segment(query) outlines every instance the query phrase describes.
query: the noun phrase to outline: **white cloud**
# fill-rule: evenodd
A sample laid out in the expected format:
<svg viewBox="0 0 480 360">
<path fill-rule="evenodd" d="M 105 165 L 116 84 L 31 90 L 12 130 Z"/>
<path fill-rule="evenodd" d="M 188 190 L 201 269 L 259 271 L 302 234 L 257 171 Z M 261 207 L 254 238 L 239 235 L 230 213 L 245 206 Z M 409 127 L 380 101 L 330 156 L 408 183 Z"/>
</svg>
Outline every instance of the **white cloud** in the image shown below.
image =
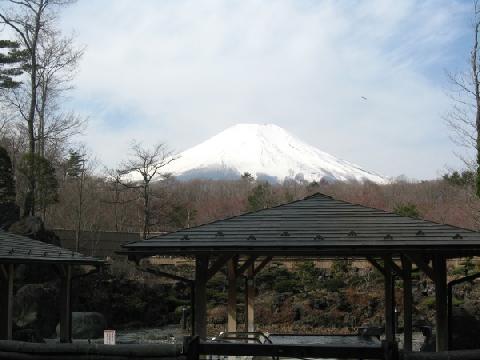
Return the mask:
<svg viewBox="0 0 480 360">
<path fill-rule="evenodd" d="M 434 177 L 446 163 L 455 161 L 441 115 L 449 105 L 441 86 L 442 68 L 453 57 L 449 49 L 465 30 L 465 7 L 453 1 L 378 0 L 374 1 L 250 0 L 145 0 L 141 1 L 103 0 L 94 2 L 81 1 L 67 10 L 63 19 L 65 28 L 75 28 L 79 42 L 88 46 L 77 81 L 76 96 L 81 110 L 90 112 L 90 127 L 87 141 L 105 162 L 112 163 L 123 158 L 130 139 L 135 138 L 146 142 L 165 141 L 178 151 L 191 146 L 238 122 L 276 123 L 323 150 L 386 175 L 405 174 L 418 177 Z M 109 134 L 115 123 L 114 117 L 123 109 L 134 118 Z"/>
</svg>

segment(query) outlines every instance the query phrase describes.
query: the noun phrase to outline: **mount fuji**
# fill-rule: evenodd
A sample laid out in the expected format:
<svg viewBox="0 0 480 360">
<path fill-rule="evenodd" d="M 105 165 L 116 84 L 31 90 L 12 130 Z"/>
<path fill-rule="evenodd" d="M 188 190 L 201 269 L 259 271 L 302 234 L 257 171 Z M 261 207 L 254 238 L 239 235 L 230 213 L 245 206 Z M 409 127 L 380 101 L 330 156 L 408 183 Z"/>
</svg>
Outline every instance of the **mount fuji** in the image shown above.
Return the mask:
<svg viewBox="0 0 480 360">
<path fill-rule="evenodd" d="M 369 181 L 380 184 L 389 183 L 386 178 L 344 160 L 339 159 L 304 142 L 289 133 L 281 127 L 271 124 L 266 125 L 252 124 L 237 124 L 227 129 L 207 140 L 179 154 L 179 158 L 163 168 L 162 172 L 170 173 L 181 180 L 198 179 L 237 179 L 243 174 L 247 172 L 257 179 L 272 182 L 281 182 L 286 179 L 333 182 L 338 181 Z"/>
</svg>

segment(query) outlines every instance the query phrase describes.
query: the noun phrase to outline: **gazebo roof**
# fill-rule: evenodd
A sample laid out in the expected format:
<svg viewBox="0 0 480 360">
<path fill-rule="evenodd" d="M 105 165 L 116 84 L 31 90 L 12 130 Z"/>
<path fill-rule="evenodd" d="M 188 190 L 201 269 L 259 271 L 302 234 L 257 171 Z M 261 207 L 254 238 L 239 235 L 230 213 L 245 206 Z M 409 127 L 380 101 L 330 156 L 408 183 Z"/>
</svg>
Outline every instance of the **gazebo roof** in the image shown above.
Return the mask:
<svg viewBox="0 0 480 360">
<path fill-rule="evenodd" d="M 0 264 L 11 263 L 47 263 L 70 264 L 89 264 L 93 265 L 102 264 L 102 260 L 92 257 L 83 255 L 73 251 L 40 241 L 0 230 Z"/>
<path fill-rule="evenodd" d="M 134 242 L 123 245 L 127 254 L 142 257 L 146 256 L 175 254 L 182 255 L 235 253 L 242 254 L 296 256 L 366 256 L 407 252 L 428 254 L 437 253 L 448 257 L 480 255 L 480 233 L 454 226 L 401 216 L 381 210 L 338 200 L 326 195 L 318 193 L 304 199 L 271 208 L 245 214 L 191 228 L 153 237 L 143 241 Z"/>
</svg>

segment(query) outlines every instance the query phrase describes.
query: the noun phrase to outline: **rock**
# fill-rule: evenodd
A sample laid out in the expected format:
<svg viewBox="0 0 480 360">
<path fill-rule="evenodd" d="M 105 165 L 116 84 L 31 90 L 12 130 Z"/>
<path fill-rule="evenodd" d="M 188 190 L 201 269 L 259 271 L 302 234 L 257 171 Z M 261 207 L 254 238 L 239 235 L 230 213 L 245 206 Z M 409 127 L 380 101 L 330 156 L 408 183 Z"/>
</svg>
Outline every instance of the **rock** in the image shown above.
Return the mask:
<svg viewBox="0 0 480 360">
<path fill-rule="evenodd" d="M 58 246 L 61 246 L 60 239 L 51 231 L 45 230 L 43 222 L 39 217 L 33 216 L 27 216 L 15 222 L 9 227 L 9 231 L 16 234 L 26 236 L 36 240 L 51 244 Z"/>
<path fill-rule="evenodd" d="M 480 322 L 471 311 L 474 310 L 478 313 L 478 307 L 474 309 L 472 304 L 469 308 L 454 307 L 452 313 L 452 350 L 470 349 L 474 349 L 478 348 L 478 340 L 480 337 Z"/>
<path fill-rule="evenodd" d="M 208 314 L 209 322 L 215 324 L 225 324 L 227 321 L 227 310 L 225 306 L 218 306 L 208 311 Z"/>
<path fill-rule="evenodd" d="M 14 223 L 18 221 L 20 216 L 20 210 L 18 206 L 14 203 L 10 202 L 6 203 L 0 203 L 0 229 L 5 230 L 9 230 L 10 226 Z"/>
<path fill-rule="evenodd" d="M 374 316 L 377 310 L 379 304 L 379 300 L 377 298 L 373 298 L 368 300 L 367 315 L 368 319 Z"/>
<path fill-rule="evenodd" d="M 384 334 L 384 327 L 377 327 L 372 326 L 368 327 L 359 327 L 358 329 L 358 333 L 360 336 L 368 338 L 369 337 L 375 337 L 379 339 L 380 339 L 380 336 Z"/>
<path fill-rule="evenodd" d="M 461 316 L 465 315 L 465 313 L 469 315 L 474 317 L 478 319 L 480 319 L 480 300 L 474 299 L 467 299 L 469 300 L 465 300 L 463 307 L 463 308 L 465 312 L 466 313 L 460 312 L 458 312 L 458 315 Z M 459 308 L 455 308 L 459 310 L 461 309 Z"/>
<path fill-rule="evenodd" d="M 337 310 L 344 312 L 351 312 L 352 310 L 352 306 L 344 296 L 342 296 L 336 306 Z"/>
<path fill-rule="evenodd" d="M 101 313 L 95 312 L 72 312 L 72 338 L 77 339 L 97 339 L 103 337 L 103 333 L 107 326 L 105 318 Z M 56 331 L 58 337 L 60 328 L 58 323 Z"/>
<path fill-rule="evenodd" d="M 293 321 L 300 321 L 302 319 L 304 311 L 303 307 L 299 305 L 295 305 L 294 308 L 294 316 Z"/>
<path fill-rule="evenodd" d="M 420 351 L 423 352 L 435 352 L 436 350 L 436 339 L 435 335 L 432 331 L 432 328 L 429 326 L 424 326 L 420 327 L 420 331 L 421 330 L 424 337 L 424 342 L 421 346 Z"/>
<path fill-rule="evenodd" d="M 323 298 L 321 299 L 313 299 L 312 302 L 312 308 L 318 310 L 323 310 L 327 308 L 328 308 L 329 305 L 327 299 Z"/>
<path fill-rule="evenodd" d="M 38 340 L 51 337 L 55 334 L 55 327 L 58 321 L 56 298 L 57 298 L 57 288 L 52 284 L 27 284 L 20 288 L 16 293 L 14 300 L 14 321 L 16 328 L 17 337 L 21 335 L 22 339 L 26 337 Z"/>
<path fill-rule="evenodd" d="M 282 306 L 286 300 L 287 299 L 287 295 L 285 294 L 275 294 L 272 303 L 272 308 L 274 312 L 280 312 L 280 310 Z"/>
</svg>

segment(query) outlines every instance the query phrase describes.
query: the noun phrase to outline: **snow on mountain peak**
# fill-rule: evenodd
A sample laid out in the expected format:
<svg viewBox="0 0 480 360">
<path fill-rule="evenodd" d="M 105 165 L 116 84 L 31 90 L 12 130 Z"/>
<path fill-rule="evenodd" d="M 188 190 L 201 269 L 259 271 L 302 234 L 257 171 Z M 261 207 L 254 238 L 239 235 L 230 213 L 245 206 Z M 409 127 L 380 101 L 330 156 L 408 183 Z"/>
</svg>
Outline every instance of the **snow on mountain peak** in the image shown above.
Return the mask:
<svg viewBox="0 0 480 360">
<path fill-rule="evenodd" d="M 309 181 L 315 181 L 325 180 L 330 181 L 367 180 L 382 184 L 389 182 L 384 177 L 364 170 L 358 166 L 335 157 L 303 142 L 295 137 L 279 126 L 272 124 L 238 124 L 228 128 L 206 141 L 187 150 L 180 154 L 179 158 L 163 169 L 182 179 L 202 178 L 217 179 L 234 179 L 247 172 L 257 178 L 264 179 L 274 182 L 281 181 L 287 178 L 303 179 Z"/>
</svg>

